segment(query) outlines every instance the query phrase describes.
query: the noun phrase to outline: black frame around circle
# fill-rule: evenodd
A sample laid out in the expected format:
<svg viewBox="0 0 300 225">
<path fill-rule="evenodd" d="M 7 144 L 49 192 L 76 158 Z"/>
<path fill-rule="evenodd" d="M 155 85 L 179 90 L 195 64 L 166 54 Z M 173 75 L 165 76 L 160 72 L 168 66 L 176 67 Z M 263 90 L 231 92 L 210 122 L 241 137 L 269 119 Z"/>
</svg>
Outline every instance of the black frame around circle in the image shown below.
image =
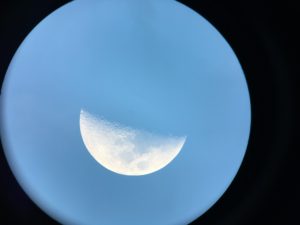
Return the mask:
<svg viewBox="0 0 300 225">
<path fill-rule="evenodd" d="M 297 214 L 297 204 L 299 200 L 297 177 L 296 157 L 294 157 L 295 127 L 295 75 L 297 64 L 295 57 L 297 55 L 293 29 L 299 18 L 296 14 L 300 15 L 293 4 L 278 5 L 271 1 L 225 1 L 205 0 L 201 1 L 181 0 L 182 3 L 192 8 L 203 16 L 216 27 L 229 43 L 235 52 L 245 73 L 250 93 L 252 110 L 252 121 L 250 138 L 245 158 L 237 175 L 229 188 L 217 203 L 202 216 L 191 224 L 213 225 L 268 224 L 272 225 L 283 224 L 291 225 L 300 223 Z M 35 0 L 37 1 L 12 1 L 8 3 L 0 3 L 0 72 L 3 78 L 10 61 L 17 48 L 29 32 L 48 14 L 67 2 L 55 0 L 49 1 Z M 0 202 L 1 200 L 0 224 L 58 224 L 37 207 L 24 193 L 12 175 L 2 151 L 0 151 Z"/>
</svg>

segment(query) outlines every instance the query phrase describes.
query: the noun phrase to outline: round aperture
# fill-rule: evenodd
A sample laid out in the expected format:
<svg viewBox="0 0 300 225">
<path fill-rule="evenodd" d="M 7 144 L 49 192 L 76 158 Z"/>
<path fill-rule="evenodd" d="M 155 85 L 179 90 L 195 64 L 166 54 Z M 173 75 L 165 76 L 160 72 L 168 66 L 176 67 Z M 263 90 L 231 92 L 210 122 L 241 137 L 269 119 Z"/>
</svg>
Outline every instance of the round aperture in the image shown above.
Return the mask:
<svg viewBox="0 0 300 225">
<path fill-rule="evenodd" d="M 187 224 L 207 211 L 224 193 L 234 178 L 242 162 L 247 146 L 250 129 L 251 115 L 249 94 L 244 74 L 236 56 L 229 45 L 218 31 L 200 15 L 187 7 L 173 0 L 94 0 L 88 1 L 76 0 L 60 8 L 43 20 L 27 37 L 17 51 L 6 74 L 1 93 L 1 134 L 7 159 L 19 183 L 33 201 L 52 217 L 64 224 L 96 224 L 117 225 L 121 224 L 154 225 Z"/>
</svg>

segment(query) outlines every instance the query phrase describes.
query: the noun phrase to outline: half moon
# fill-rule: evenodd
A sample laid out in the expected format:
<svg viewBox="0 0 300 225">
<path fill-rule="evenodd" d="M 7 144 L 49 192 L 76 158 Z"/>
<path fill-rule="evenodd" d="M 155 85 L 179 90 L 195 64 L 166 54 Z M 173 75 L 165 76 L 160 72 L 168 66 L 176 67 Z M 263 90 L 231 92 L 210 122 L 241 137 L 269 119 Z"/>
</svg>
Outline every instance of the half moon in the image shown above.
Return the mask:
<svg viewBox="0 0 300 225">
<path fill-rule="evenodd" d="M 178 154 L 182 148 L 186 140 L 186 137 L 163 136 L 154 134 L 146 131 L 135 129 L 112 122 L 106 120 L 95 116 L 81 109 L 80 116 L 80 130 L 83 141 L 87 149 L 94 159 L 104 167 L 109 170 L 119 174 L 136 176 L 149 174 L 161 169 L 170 163 Z"/>
</svg>

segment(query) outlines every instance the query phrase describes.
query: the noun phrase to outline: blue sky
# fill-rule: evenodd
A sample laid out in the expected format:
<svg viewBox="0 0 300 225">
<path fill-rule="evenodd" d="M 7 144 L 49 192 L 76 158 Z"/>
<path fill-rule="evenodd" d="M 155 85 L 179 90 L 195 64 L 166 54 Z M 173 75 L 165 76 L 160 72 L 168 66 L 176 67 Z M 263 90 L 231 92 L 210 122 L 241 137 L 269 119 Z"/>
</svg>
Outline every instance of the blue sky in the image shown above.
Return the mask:
<svg viewBox="0 0 300 225">
<path fill-rule="evenodd" d="M 97 0 L 85 1 L 78 0 L 68 4 L 47 17 L 29 34 L 16 53 L 7 72 L 1 94 L 1 134 L 5 147 L 5 152 L 13 171 L 23 188 L 36 203 L 49 214 L 65 224 L 104 224 L 108 225 L 127 224 L 161 225 L 184 224 L 203 214 L 225 191 L 237 172 L 246 150 L 250 127 L 250 99 L 243 71 L 232 49 L 218 31 L 200 15 L 173 0 L 148 0 L 144 1 L 132 0 Z M 177 157 L 166 167 L 152 174 L 137 177 L 123 176 L 109 171 L 96 162 L 85 148 L 79 131 L 79 118 L 81 109 L 134 128 L 164 135 L 187 136 L 186 143 Z"/>
</svg>

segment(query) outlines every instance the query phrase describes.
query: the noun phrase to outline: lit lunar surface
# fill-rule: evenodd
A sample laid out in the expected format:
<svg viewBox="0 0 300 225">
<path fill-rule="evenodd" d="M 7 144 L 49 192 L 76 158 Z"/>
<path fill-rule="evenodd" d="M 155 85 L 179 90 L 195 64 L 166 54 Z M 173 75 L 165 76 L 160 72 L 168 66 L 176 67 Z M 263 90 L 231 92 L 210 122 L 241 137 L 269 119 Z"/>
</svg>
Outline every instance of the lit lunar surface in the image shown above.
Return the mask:
<svg viewBox="0 0 300 225">
<path fill-rule="evenodd" d="M 74 0 L 54 11 L 36 26 L 18 48 L 8 68 L 1 91 L 0 110 L 1 138 L 5 155 L 15 177 L 28 196 L 45 212 L 60 223 L 67 225 L 186 225 L 205 213 L 225 192 L 237 174 L 247 148 L 251 121 L 251 110 L 248 88 L 242 68 L 233 50 L 220 33 L 204 18 L 196 12 L 175 0 Z"/>
<path fill-rule="evenodd" d="M 90 153 L 101 165 L 114 172 L 125 175 L 145 175 L 156 171 L 164 167 L 173 160 L 180 151 L 184 144 L 186 139 L 185 137 L 169 137 L 159 136 L 145 131 L 133 129 L 129 127 L 123 126 L 117 123 L 113 123 L 94 116 L 83 110 L 81 110 L 80 117 L 80 128 L 82 137 L 85 144 Z"/>
</svg>

